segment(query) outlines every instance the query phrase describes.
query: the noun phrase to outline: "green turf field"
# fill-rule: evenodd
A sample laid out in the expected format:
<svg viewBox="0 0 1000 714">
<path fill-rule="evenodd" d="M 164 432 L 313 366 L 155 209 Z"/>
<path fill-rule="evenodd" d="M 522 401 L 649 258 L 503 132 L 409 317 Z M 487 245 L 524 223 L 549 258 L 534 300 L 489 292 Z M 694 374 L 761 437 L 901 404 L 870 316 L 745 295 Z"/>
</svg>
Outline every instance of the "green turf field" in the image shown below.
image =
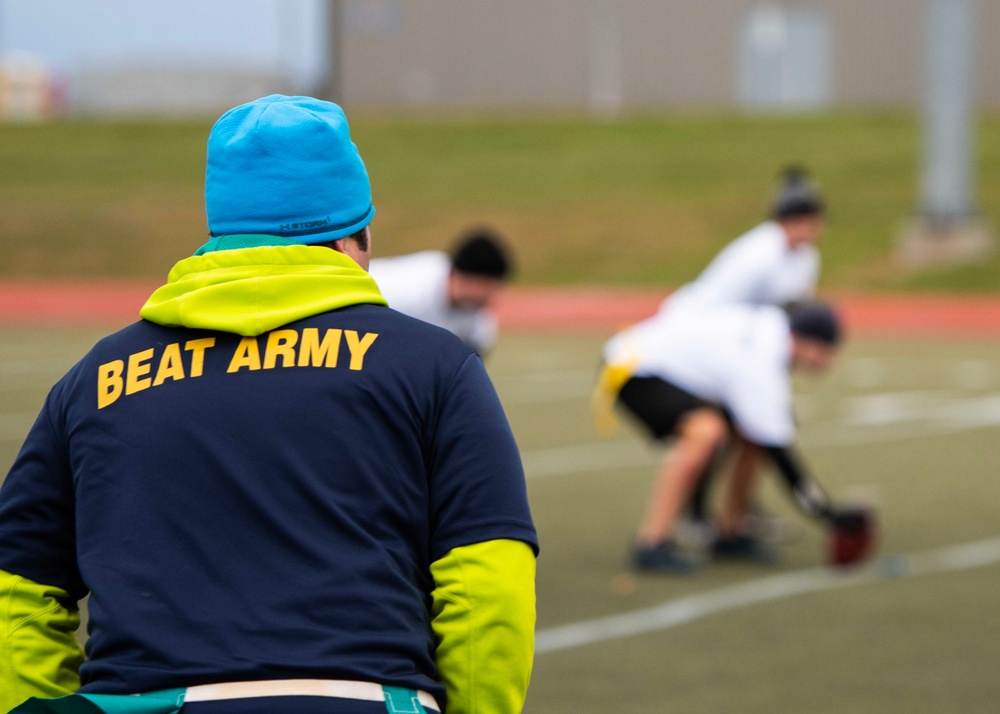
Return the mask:
<svg viewBox="0 0 1000 714">
<path fill-rule="evenodd" d="M 700 115 L 634 117 L 612 124 L 577 118 L 353 117 L 354 136 L 369 166 L 378 213 L 374 225 L 376 254 L 385 255 L 447 245 L 459 230 L 480 221 L 496 225 L 510 235 L 520 256 L 522 280 L 535 284 L 564 283 L 678 285 L 697 273 L 721 246 L 756 223 L 766 210 L 778 171 L 790 161 L 810 166 L 829 199 L 831 224 L 823 247 L 825 287 L 961 290 L 1000 290 L 1000 255 L 976 266 L 905 277 L 891 264 L 892 247 L 906 218 L 916 209 L 919 179 L 919 129 L 915 117 L 902 113 L 776 118 Z M 98 123 L 85 121 L 24 126 L 0 124 L 0 235 L 4 252 L 0 277 L 33 275 L 86 276 L 162 276 L 173 262 L 189 255 L 206 237 L 202 192 L 205 141 L 211 122 Z M 979 204 L 992 225 L 1000 228 L 1000 115 L 988 115 L 979 123 Z"/>
<path fill-rule="evenodd" d="M 633 578 L 624 567 L 626 550 L 641 511 L 657 454 L 627 430 L 607 441 L 594 434 L 588 418 L 588 396 L 602 337 L 505 335 L 489 365 L 522 449 L 543 550 L 539 565 L 539 652 L 526 711 L 532 714 L 595 714 L 609 712 L 871 713 L 994 712 L 1000 708 L 1000 624 L 996 604 L 1000 583 L 1000 481 L 997 476 L 1000 428 L 1000 355 L 996 343 L 873 341 L 853 343 L 835 372 L 820 381 L 802 380 L 797 405 L 805 454 L 817 475 L 833 494 L 879 503 L 884 519 L 883 553 L 915 556 L 881 564 L 853 578 L 823 575 L 819 534 L 793 514 L 779 489 L 768 484 L 764 502 L 798 527 L 779 567 L 718 566 L 693 579 Z M 100 334 L 94 331 L 7 330 L 0 331 L 0 469 L 5 473 L 49 386 Z M 603 618 L 632 613 L 629 620 Z"/>
</svg>

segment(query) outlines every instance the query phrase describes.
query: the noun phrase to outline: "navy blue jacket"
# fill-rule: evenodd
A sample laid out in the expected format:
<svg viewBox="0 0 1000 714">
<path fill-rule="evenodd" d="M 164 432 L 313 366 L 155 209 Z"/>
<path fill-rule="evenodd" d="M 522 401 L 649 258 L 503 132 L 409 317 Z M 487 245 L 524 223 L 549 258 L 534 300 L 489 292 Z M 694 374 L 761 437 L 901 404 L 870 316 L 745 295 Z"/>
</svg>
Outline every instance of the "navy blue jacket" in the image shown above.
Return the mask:
<svg viewBox="0 0 1000 714">
<path fill-rule="evenodd" d="M 538 550 L 517 449 L 498 399 L 479 358 L 451 334 L 378 305 L 361 304 L 315 315 L 252 339 L 222 332 L 162 326 L 144 320 L 104 339 L 53 388 L 0 493 L 0 569 L 66 589 L 75 601 L 91 592 L 88 659 L 81 669 L 82 692 L 122 694 L 221 681 L 290 678 L 355 679 L 428 690 L 442 701 L 429 622 L 430 564 L 453 548 L 492 539 L 517 539 Z"/>
</svg>

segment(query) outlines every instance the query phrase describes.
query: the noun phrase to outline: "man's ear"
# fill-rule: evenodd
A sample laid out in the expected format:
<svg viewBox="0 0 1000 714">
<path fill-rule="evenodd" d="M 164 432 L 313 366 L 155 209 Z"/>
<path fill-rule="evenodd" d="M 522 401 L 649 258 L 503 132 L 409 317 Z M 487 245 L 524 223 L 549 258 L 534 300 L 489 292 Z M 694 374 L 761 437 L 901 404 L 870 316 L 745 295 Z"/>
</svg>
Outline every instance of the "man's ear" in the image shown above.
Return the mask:
<svg viewBox="0 0 1000 714">
<path fill-rule="evenodd" d="M 367 226 L 365 228 L 353 235 L 336 240 L 331 243 L 331 247 L 335 250 L 350 257 L 363 269 L 367 271 L 369 267 L 370 259 L 370 236 Z"/>
</svg>

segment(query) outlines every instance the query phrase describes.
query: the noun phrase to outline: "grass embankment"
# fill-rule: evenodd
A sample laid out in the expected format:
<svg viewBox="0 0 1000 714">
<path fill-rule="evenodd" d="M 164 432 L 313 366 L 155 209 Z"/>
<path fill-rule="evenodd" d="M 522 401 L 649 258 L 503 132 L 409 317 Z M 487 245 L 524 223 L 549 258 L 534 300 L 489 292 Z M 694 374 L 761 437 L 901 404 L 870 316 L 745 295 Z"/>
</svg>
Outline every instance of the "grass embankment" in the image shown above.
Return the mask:
<svg viewBox="0 0 1000 714">
<path fill-rule="evenodd" d="M 517 244 L 523 282 L 675 285 L 693 277 L 722 245 L 754 224 L 766 210 L 779 169 L 791 162 L 806 164 L 821 183 L 831 208 L 829 231 L 823 247 L 826 288 L 978 290 L 1000 290 L 1000 257 L 976 266 L 905 276 L 892 265 L 892 248 L 901 228 L 914 209 L 918 192 L 919 132 L 914 116 L 880 114 L 785 118 L 723 116 L 639 117 L 611 123 L 561 118 L 507 119 L 354 119 L 353 132 L 372 174 L 376 205 L 376 253 L 384 255 L 447 245 L 458 231 L 473 223 L 493 223 Z M 174 261 L 189 254 L 206 236 L 202 194 L 204 147 L 210 121 L 181 123 L 118 123 L 70 122 L 31 126 L 0 126 L 0 276 L 161 276 Z M 994 226 L 1000 226 L 1000 117 L 987 117 L 980 126 L 979 203 Z"/>
</svg>

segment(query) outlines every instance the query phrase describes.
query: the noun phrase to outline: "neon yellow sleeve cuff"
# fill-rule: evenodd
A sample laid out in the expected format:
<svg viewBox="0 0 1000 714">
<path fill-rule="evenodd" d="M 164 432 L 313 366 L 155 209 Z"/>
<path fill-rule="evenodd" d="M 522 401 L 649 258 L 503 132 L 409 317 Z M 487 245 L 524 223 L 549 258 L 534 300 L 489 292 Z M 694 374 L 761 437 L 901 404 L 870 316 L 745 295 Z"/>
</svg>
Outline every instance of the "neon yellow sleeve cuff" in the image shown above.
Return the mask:
<svg viewBox="0 0 1000 714">
<path fill-rule="evenodd" d="M 80 686 L 77 670 L 85 658 L 75 635 L 80 623 L 79 610 L 67 608 L 68 593 L 60 588 L 39 584 L 21 576 L 0 570 L 0 711 L 8 711 L 32 696 L 51 698 L 64 696 L 75 692 Z"/>
<path fill-rule="evenodd" d="M 511 540 L 493 540 L 453 549 L 430 566 L 434 582 L 432 627 L 438 640 L 436 657 L 439 673 L 448 693 L 448 714 L 516 714 L 522 710 L 533 663 L 535 614 L 535 555 L 527 543 Z"/>
</svg>

